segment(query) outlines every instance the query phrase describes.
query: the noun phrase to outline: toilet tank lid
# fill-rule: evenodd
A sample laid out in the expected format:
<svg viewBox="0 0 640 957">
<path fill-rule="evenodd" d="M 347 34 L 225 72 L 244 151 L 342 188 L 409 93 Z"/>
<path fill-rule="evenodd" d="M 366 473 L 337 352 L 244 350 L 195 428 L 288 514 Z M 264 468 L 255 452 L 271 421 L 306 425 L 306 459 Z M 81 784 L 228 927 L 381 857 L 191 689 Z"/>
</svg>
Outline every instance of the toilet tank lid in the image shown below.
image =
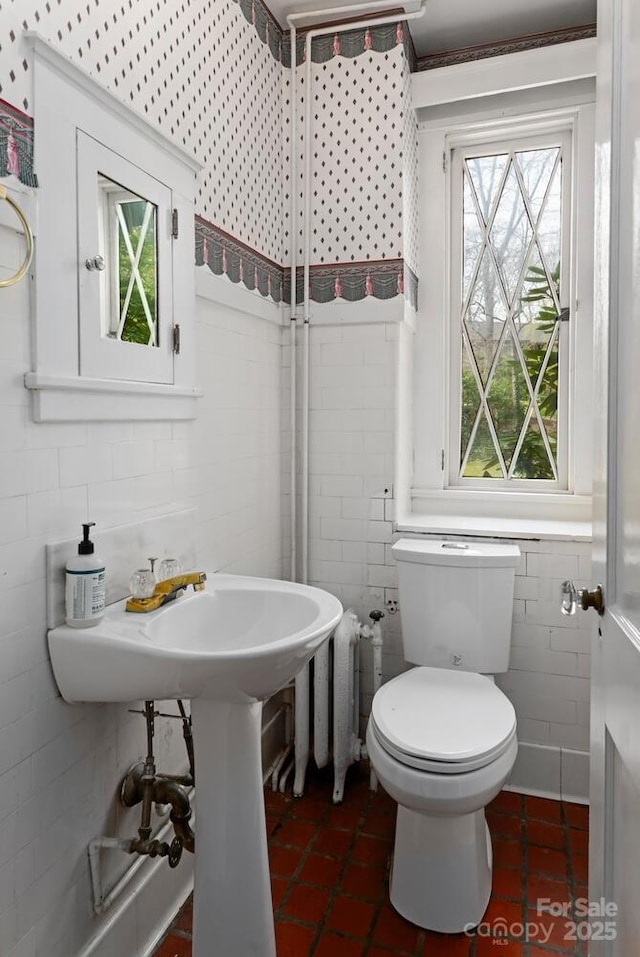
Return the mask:
<svg viewBox="0 0 640 957">
<path fill-rule="evenodd" d="M 432 539 L 415 539 L 401 538 L 391 547 L 396 560 L 425 564 L 476 567 L 516 567 L 520 557 L 520 550 L 517 545 L 436 540 Z"/>
</svg>

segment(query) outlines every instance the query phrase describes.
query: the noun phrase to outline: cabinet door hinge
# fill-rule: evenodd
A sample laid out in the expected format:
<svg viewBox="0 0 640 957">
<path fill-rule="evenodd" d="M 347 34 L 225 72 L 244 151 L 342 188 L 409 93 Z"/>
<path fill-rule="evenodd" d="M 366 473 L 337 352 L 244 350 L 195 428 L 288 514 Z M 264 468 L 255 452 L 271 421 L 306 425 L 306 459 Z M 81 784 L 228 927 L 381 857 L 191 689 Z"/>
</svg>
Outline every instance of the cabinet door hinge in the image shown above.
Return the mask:
<svg viewBox="0 0 640 957">
<path fill-rule="evenodd" d="M 445 174 L 447 171 L 448 164 L 448 160 L 447 151 L 443 151 L 442 156 L 442 169 Z"/>
<path fill-rule="evenodd" d="M 180 354 L 180 325 L 176 323 L 173 327 L 173 351 L 176 355 Z"/>
<path fill-rule="evenodd" d="M 171 235 L 173 239 L 177 239 L 179 234 L 178 215 L 178 210 L 174 208 L 172 211 L 171 224 L 172 222 L 171 231 Z"/>
<path fill-rule="evenodd" d="M 445 451 L 443 448 L 441 451 L 441 470 L 444 471 L 445 469 Z"/>
</svg>

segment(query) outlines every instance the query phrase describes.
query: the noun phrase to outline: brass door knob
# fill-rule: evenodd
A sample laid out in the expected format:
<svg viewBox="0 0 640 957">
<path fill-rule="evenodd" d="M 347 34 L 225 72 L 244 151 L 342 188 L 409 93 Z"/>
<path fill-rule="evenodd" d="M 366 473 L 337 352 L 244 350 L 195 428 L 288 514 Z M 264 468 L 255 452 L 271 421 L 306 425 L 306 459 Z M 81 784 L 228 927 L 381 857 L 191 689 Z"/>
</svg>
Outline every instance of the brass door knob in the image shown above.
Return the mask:
<svg viewBox="0 0 640 957">
<path fill-rule="evenodd" d="M 566 580 L 562 583 L 561 590 L 561 609 L 562 613 L 569 616 L 575 614 L 578 603 L 583 611 L 593 607 L 601 617 L 604 613 L 605 607 L 603 590 L 601 585 L 597 585 L 592 591 L 585 588 L 577 589 L 572 580 Z"/>
</svg>

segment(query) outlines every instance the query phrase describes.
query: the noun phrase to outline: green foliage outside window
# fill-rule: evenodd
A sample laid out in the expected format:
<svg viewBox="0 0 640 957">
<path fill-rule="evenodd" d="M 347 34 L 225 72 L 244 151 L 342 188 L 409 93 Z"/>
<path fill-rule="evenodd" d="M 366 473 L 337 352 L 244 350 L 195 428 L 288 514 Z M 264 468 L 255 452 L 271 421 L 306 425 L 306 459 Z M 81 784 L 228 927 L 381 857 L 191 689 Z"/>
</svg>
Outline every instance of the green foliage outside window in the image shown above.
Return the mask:
<svg viewBox="0 0 640 957">
<path fill-rule="evenodd" d="M 126 311 L 126 316 L 122 324 L 122 318 L 132 274 L 132 263 L 121 224 L 118 230 L 119 270 L 118 274 L 119 294 L 119 313 L 121 317 L 122 330 L 120 336 L 121 340 L 145 345 L 152 344 L 157 345 L 157 311 L 156 214 L 155 207 L 145 234 L 138 264 L 138 269 L 146 303 L 151 318 L 154 331 L 153 339 L 138 282 L 134 281 Z M 129 240 L 135 255 L 138 251 L 145 214 L 149 205 L 144 199 L 133 202 L 124 202 L 120 206 L 127 229 Z"/>
<path fill-rule="evenodd" d="M 557 342 L 552 348 L 544 372 L 543 365 L 549 342 L 559 318 L 549 282 L 543 267 L 531 266 L 525 276 L 525 287 L 521 302 L 539 304 L 539 309 L 532 321 L 522 321 L 521 317 L 514 317 L 526 368 L 533 388 L 538 388 L 538 407 L 554 456 L 557 450 L 558 354 Z M 491 386 L 488 401 L 507 467 L 515 450 L 523 423 L 530 406 L 530 395 L 517 352 L 512 342 L 510 352 L 504 351 Z M 514 477 L 526 479 L 553 479 L 553 471 L 539 426 L 533 417 L 518 456 Z M 480 425 L 474 445 L 473 458 L 468 463 L 465 476 L 502 478 L 501 468 L 488 427 Z M 470 368 L 465 368 L 462 377 L 462 425 L 464 450 L 478 409 L 478 394 L 474 376 Z M 558 262 L 551 275 L 557 298 L 559 294 L 560 267 Z"/>
</svg>

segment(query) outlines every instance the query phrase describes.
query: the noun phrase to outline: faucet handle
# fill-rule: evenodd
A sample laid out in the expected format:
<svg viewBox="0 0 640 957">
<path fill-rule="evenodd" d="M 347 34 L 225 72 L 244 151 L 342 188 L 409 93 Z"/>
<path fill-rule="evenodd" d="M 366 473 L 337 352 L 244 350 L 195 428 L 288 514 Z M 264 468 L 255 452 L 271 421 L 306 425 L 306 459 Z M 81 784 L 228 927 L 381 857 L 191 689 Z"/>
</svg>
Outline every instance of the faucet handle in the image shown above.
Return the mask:
<svg viewBox="0 0 640 957">
<path fill-rule="evenodd" d="M 182 570 L 181 564 L 178 559 L 172 558 L 165 558 L 159 562 L 158 567 L 157 579 L 159 582 L 167 579 L 176 577 Z"/>
<path fill-rule="evenodd" d="M 137 569 L 131 577 L 129 584 L 132 598 L 143 599 L 150 598 L 154 593 L 156 583 L 152 568 Z"/>
</svg>

